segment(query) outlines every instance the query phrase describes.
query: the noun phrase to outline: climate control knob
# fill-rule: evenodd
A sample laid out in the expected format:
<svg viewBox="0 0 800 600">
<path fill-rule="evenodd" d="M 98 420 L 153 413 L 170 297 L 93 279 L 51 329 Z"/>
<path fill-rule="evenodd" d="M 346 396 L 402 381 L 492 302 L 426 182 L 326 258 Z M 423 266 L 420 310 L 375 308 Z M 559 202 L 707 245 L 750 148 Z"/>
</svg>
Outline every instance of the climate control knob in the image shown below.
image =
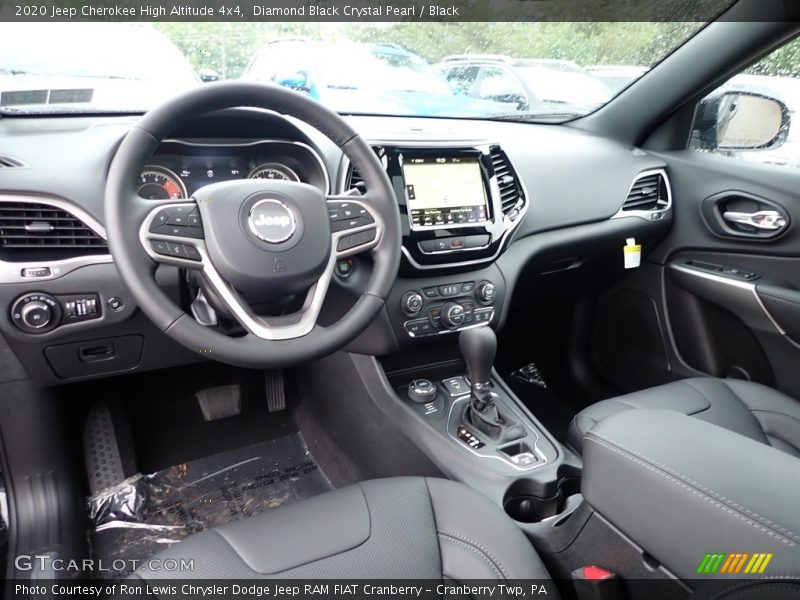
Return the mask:
<svg viewBox="0 0 800 600">
<path fill-rule="evenodd" d="M 463 325 L 466 316 L 464 307 L 462 305 L 455 302 L 448 302 L 441 308 L 441 321 L 444 326 L 449 329 L 455 329 Z"/>
<path fill-rule="evenodd" d="M 406 315 L 411 316 L 418 314 L 423 307 L 424 301 L 421 295 L 415 291 L 408 291 L 403 296 L 401 300 L 401 308 Z"/>
<path fill-rule="evenodd" d="M 476 296 L 479 301 L 484 304 L 490 304 L 495 300 L 496 290 L 494 284 L 488 281 L 481 281 L 476 288 Z"/>
</svg>

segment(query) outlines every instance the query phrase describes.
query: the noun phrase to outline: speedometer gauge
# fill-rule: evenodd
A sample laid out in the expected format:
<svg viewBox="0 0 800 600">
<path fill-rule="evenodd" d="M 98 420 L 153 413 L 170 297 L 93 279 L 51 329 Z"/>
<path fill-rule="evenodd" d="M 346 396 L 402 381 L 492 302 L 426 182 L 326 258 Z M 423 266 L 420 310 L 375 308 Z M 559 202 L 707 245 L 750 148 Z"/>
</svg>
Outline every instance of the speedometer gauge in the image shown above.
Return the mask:
<svg viewBox="0 0 800 600">
<path fill-rule="evenodd" d="M 284 165 L 276 163 L 267 163 L 259 166 L 252 170 L 248 176 L 251 179 L 261 179 L 282 180 L 299 182 L 301 180 L 294 171 Z"/>
<path fill-rule="evenodd" d="M 177 175 L 171 171 L 162 167 L 152 166 L 146 166 L 138 180 L 138 195 L 143 198 L 155 200 L 168 199 L 182 199 L 187 197 L 186 189 L 183 183 Z"/>
</svg>

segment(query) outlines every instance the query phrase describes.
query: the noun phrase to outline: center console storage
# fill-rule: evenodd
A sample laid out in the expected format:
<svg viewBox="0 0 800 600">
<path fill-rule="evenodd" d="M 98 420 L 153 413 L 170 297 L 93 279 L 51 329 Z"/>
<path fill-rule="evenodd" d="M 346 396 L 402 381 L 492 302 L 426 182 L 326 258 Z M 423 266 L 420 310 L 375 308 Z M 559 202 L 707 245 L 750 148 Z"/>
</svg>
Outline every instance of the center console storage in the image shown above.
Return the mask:
<svg viewBox="0 0 800 600">
<path fill-rule="evenodd" d="M 725 552 L 758 555 L 770 562 L 759 573 L 797 576 L 800 572 L 800 513 L 797 509 L 797 500 L 800 496 L 800 459 L 761 442 L 674 411 L 641 409 L 626 411 L 602 421 L 589 431 L 584 442 L 583 494 L 593 509 L 642 549 L 650 558 L 685 581 L 695 578 L 705 553 Z M 712 571 L 702 571 L 712 576 L 752 572 L 755 567 L 742 558 L 742 567 L 720 564 Z"/>
</svg>

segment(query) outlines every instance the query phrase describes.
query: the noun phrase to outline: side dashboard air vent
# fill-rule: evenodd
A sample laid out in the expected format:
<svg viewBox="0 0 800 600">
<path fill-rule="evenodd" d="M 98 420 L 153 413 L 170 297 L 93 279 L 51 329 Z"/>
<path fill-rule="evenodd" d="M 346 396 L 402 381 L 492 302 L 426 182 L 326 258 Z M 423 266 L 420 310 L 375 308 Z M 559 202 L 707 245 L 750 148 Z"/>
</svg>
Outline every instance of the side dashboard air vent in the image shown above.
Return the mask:
<svg viewBox="0 0 800 600">
<path fill-rule="evenodd" d="M 0 202 L 0 258 L 9 260 L 60 259 L 89 254 L 106 253 L 107 245 L 104 239 L 78 218 L 62 209 L 48 204 L 31 202 Z"/>
<path fill-rule="evenodd" d="M 517 177 L 506 155 L 499 146 L 492 146 L 490 149 L 490 154 L 496 179 L 500 193 L 503 214 L 513 220 L 517 217 L 525 201 L 524 193 Z"/>
<path fill-rule="evenodd" d="M 638 175 L 635 180 L 627 197 L 622 207 L 622 211 L 653 211 L 662 210 L 668 208 L 670 204 L 670 195 L 666 178 L 662 172 L 649 172 Z"/>
<path fill-rule="evenodd" d="M 28 166 L 21 161 L 12 157 L 8 156 L 0 155 L 0 169 L 13 168 L 24 168 Z"/>
<path fill-rule="evenodd" d="M 363 178 L 354 166 L 350 165 L 347 172 L 344 189 L 345 191 L 357 188 L 362 192 L 366 190 Z M 379 159 L 384 165 L 386 168 L 386 153 L 385 148 L 378 146 L 373 146 L 373 150 Z"/>
</svg>

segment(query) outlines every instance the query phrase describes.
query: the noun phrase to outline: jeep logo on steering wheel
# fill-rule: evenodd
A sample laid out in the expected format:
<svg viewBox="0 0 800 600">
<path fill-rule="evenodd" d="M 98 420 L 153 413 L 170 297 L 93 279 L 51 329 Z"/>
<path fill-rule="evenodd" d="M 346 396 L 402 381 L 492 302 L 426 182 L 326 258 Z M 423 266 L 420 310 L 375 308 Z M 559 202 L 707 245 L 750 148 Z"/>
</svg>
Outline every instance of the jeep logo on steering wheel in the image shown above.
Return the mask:
<svg viewBox="0 0 800 600">
<path fill-rule="evenodd" d="M 295 215 L 291 209 L 280 201 L 272 199 L 265 199 L 253 204 L 248 217 L 248 225 L 251 232 L 262 241 L 275 244 L 284 242 L 291 238 L 296 229 Z"/>
</svg>

